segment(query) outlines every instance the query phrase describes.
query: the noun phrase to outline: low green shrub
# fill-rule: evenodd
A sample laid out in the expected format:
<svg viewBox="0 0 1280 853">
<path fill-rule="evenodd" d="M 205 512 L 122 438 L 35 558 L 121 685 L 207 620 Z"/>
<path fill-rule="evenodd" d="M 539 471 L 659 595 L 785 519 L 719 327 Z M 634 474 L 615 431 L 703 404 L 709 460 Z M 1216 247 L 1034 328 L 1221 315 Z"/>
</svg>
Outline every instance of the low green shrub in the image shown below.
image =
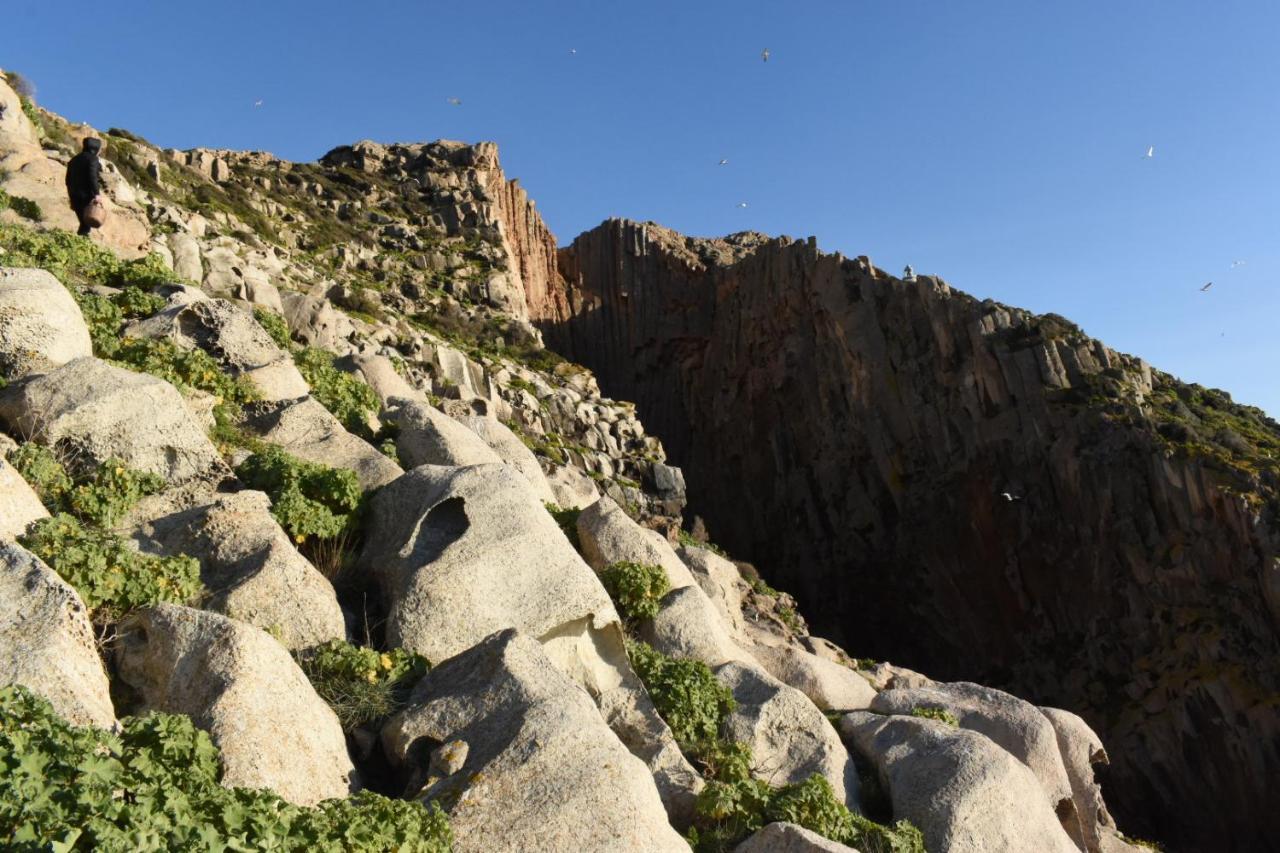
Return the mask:
<svg viewBox="0 0 1280 853">
<path fill-rule="evenodd" d="M 687 531 L 680 530 L 678 534 L 678 540 L 681 545 L 704 549 L 728 559 L 728 555 L 721 547 L 710 541 L 704 541 L 697 539 Z"/>
<path fill-rule="evenodd" d="M 750 776 L 750 750 L 738 743 L 736 759 L 721 766 L 716 777 L 709 781 L 697 797 L 694 824 L 687 837 L 696 853 L 724 853 L 770 822 L 787 822 L 799 825 L 829 839 L 868 853 L 924 853 L 923 835 L 910 822 L 900 821 L 890 828 L 852 812 L 836 798 L 830 784 L 822 775 L 814 774 L 804 781 L 776 788 Z"/>
<path fill-rule="evenodd" d="M 272 514 L 285 530 L 300 544 L 309 537 L 334 538 L 349 532 L 354 528 L 363 496 L 356 474 L 349 469 L 336 469 L 295 458 L 276 446 L 265 445 L 236 468 L 237 475 L 251 488 L 266 492 L 272 500 Z"/>
<path fill-rule="evenodd" d="M 22 545 L 40 558 L 76 589 L 98 624 L 113 622 L 130 610 L 163 602 L 186 604 L 193 602 L 202 591 L 197 560 L 186 556 L 160 557 L 143 554 L 132 547 L 124 538 L 87 524 L 67 513 L 59 513 L 34 523 L 19 540 Z"/>
<path fill-rule="evenodd" d="M 371 436 L 367 420 L 379 410 L 379 400 L 372 388 L 357 378 L 335 368 L 333 354 L 319 348 L 307 347 L 294 355 L 296 365 L 311 388 L 312 395 L 341 422 L 349 431 L 367 437 Z"/>
<path fill-rule="evenodd" d="M 672 588 L 663 567 L 620 560 L 608 566 L 599 573 L 601 581 L 625 619 L 634 622 L 653 618 L 658 612 L 661 600 Z"/>
<path fill-rule="evenodd" d="M 21 196 L 11 195 L 0 188 L 0 210 L 11 209 L 20 216 L 35 222 L 43 222 L 43 213 L 38 204 L 30 199 Z"/>
<path fill-rule="evenodd" d="M 119 459 L 109 459 L 91 473 L 73 478 L 52 450 L 31 441 L 20 446 L 11 456 L 10 462 L 36 492 L 50 512 L 69 512 L 81 519 L 103 527 L 111 527 L 143 497 L 160 491 L 164 486 L 164 479 L 156 475 L 127 468 Z"/>
<path fill-rule="evenodd" d="M 340 640 L 332 640 L 299 655 L 299 664 L 318 693 L 336 713 L 344 730 L 350 731 L 362 725 L 382 720 L 401 709 L 414 685 L 430 669 L 427 660 L 420 655 L 398 648 L 387 652 L 356 646 Z"/>
<path fill-rule="evenodd" d="M 708 751 L 718 738 L 721 726 L 726 716 L 734 710 L 736 704 L 729 689 L 718 682 L 708 666 L 699 660 L 668 658 L 644 642 L 634 641 L 626 645 L 632 666 L 644 684 L 662 718 L 666 721 L 677 741 L 685 751 L 696 754 Z"/>
<path fill-rule="evenodd" d="M 149 317 L 160 311 L 166 304 L 165 298 L 157 294 L 146 291 L 135 285 L 128 285 L 119 293 L 112 296 L 111 301 L 119 307 L 126 318 Z"/>
<path fill-rule="evenodd" d="M 157 714 L 125 719 L 119 735 L 99 728 L 72 726 L 57 716 L 48 702 L 20 686 L 0 688 L 0 836 L 8 838 L 7 849 L 23 851 L 160 850 L 267 850 L 318 853 L 402 851 L 406 853 L 447 853 L 453 842 L 447 816 L 436 806 L 391 799 L 366 791 L 344 800 L 327 800 L 312 808 L 290 804 L 268 790 L 221 787 L 219 753 L 207 735 L 184 716 Z"/>
<path fill-rule="evenodd" d="M 290 331 L 284 318 L 279 314 L 269 309 L 261 307 L 254 307 L 253 314 L 260 326 L 264 329 L 277 345 L 287 352 L 294 349 Z"/>
<path fill-rule="evenodd" d="M 568 540 L 577 551 L 581 552 L 582 548 L 577 529 L 577 522 L 582 510 L 573 508 L 562 508 L 552 503 L 545 503 L 544 506 L 555 520 Z"/>
<path fill-rule="evenodd" d="M 959 727 L 959 721 L 953 713 L 945 709 L 933 707 L 917 706 L 912 709 L 911 715 L 915 717 L 934 720 L 942 722 L 953 727 Z"/>
<path fill-rule="evenodd" d="M 252 384 L 242 377 L 234 378 L 223 371 L 217 361 L 203 349 L 184 349 L 168 339 L 126 338 L 120 343 L 113 360 L 125 367 L 156 376 L 169 382 L 181 390 L 198 389 L 214 395 L 221 402 L 239 405 L 257 399 L 260 395 Z"/>
<path fill-rule="evenodd" d="M 109 250 L 70 232 L 57 229 L 39 231 L 17 225 L 0 225 L 0 247 L 5 249 L 6 266 L 35 267 L 48 270 L 67 286 L 103 285 L 120 288 L 131 286 L 146 290 L 179 280 L 155 252 L 141 259 L 123 261 Z"/>
</svg>

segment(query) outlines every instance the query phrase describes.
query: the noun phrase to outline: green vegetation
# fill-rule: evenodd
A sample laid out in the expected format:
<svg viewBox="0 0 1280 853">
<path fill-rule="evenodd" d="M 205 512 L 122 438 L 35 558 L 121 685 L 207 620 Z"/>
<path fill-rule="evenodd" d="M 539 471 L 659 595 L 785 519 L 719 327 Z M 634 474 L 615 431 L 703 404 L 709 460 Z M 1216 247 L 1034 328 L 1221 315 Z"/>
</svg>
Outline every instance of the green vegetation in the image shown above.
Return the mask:
<svg viewBox="0 0 1280 853">
<path fill-rule="evenodd" d="M 688 840 L 697 853 L 725 853 L 768 823 L 783 821 L 799 825 L 830 839 L 868 853 L 924 853 L 923 838 L 919 830 L 906 821 L 887 827 L 853 813 L 836 798 L 829 782 L 822 775 L 814 774 L 805 781 L 775 788 L 751 776 L 751 752 L 744 744 L 734 744 L 718 751 L 708 763 L 708 784 L 697 796 L 695 824 L 689 831 Z"/>
<path fill-rule="evenodd" d="M 577 529 L 577 522 L 582 510 L 573 508 L 562 508 L 555 504 L 546 503 L 545 507 L 555 520 L 566 537 L 576 550 L 581 552 L 582 548 Z"/>
<path fill-rule="evenodd" d="M 157 294 L 145 291 L 135 285 L 126 285 L 121 292 L 112 296 L 111 300 L 120 310 L 125 318 L 149 317 L 159 312 L 166 305 L 166 299 Z"/>
<path fill-rule="evenodd" d="M 379 410 L 379 400 L 372 388 L 359 379 L 335 368 L 333 354 L 319 348 L 307 347 L 294 356 L 295 363 L 312 390 L 312 395 L 352 432 L 368 438 L 372 436 L 367 420 Z"/>
<path fill-rule="evenodd" d="M 716 743 L 723 720 L 736 706 L 730 690 L 718 682 L 707 665 L 698 660 L 669 658 L 642 642 L 637 641 L 626 644 L 632 666 L 645 685 L 659 713 L 671 729 L 682 749 L 695 755 L 707 753 Z"/>
<path fill-rule="evenodd" d="M 626 561 L 612 563 L 600 572 L 600 578 L 605 588 L 625 619 L 632 623 L 653 618 L 658 612 L 661 600 L 672 588 L 663 567 Z"/>
<path fill-rule="evenodd" d="M 5 249 L 5 266 L 44 268 L 68 286 L 103 285 L 122 288 L 132 285 L 145 290 L 177 280 L 175 274 L 166 267 L 160 256 L 153 253 L 142 259 L 122 261 L 109 250 L 69 232 L 60 230 L 37 231 L 16 225 L 0 225 L 0 248 Z"/>
<path fill-rule="evenodd" d="M 133 548 L 124 538 L 88 524 L 69 514 L 59 513 L 34 523 L 19 540 L 22 545 L 39 557 L 75 588 L 91 611 L 95 622 L 103 624 L 115 621 L 130 610 L 162 602 L 191 604 L 202 591 L 197 560 L 187 556 L 157 557 L 143 554 Z"/>
<path fill-rule="evenodd" d="M 959 727 L 959 721 L 953 713 L 943 708 L 919 706 L 912 708 L 911 716 L 939 721 L 953 727 Z"/>
<path fill-rule="evenodd" d="M 163 850 L 263 850 L 326 853 L 401 851 L 416 853 L 447 853 L 453 842 L 448 820 L 439 807 L 386 798 L 366 791 L 346 800 L 328 800 L 311 809 L 293 805 L 267 790 L 221 787 L 218 749 L 187 717 L 161 714 L 124 719 L 120 734 L 96 728 L 72 726 L 57 717 L 49 703 L 19 686 L 0 688 L 0 835 L 8 839 L 7 849 L 22 851 Z"/>
<path fill-rule="evenodd" d="M 751 580 L 751 587 L 754 592 L 761 595 L 772 598 L 777 598 L 781 593 L 777 590 L 769 585 L 763 578 L 757 577 Z"/>
<path fill-rule="evenodd" d="M 336 469 L 295 458 L 276 446 L 265 445 L 237 467 L 236 473 L 248 487 L 266 492 L 272 500 L 272 514 L 285 530 L 300 544 L 310 537 L 333 539 L 352 532 L 357 522 L 363 496 L 356 474 L 348 469 Z"/>
<path fill-rule="evenodd" d="M 11 209 L 21 216 L 36 222 L 43 221 L 43 214 L 39 206 L 33 201 L 21 196 L 11 195 L 0 188 L 0 210 Z"/>
<path fill-rule="evenodd" d="M 401 709 L 414 685 L 429 669 L 428 662 L 422 656 L 400 649 L 383 652 L 337 640 L 331 640 L 299 656 L 299 663 L 318 693 L 335 711 L 344 730 L 349 732 L 364 724 L 377 723 Z"/>
<path fill-rule="evenodd" d="M 111 527 L 143 497 L 160 491 L 164 485 L 163 479 L 156 475 L 129 469 L 119 459 L 109 459 L 91 473 L 73 479 L 53 450 L 29 441 L 12 453 L 10 462 L 37 493 L 50 512 L 70 512 L 80 518 L 102 527 Z"/>
<path fill-rule="evenodd" d="M 279 314 L 269 309 L 261 307 L 254 307 L 253 314 L 256 320 L 280 348 L 288 352 L 294 349 L 289 328 L 284 318 Z"/>
<path fill-rule="evenodd" d="M 1223 470 L 1236 472 L 1250 478 L 1267 471 L 1280 476 L 1280 424 L 1255 407 L 1236 404 L 1227 392 L 1179 382 L 1160 374 L 1147 400 L 1149 413 L 1161 438 L 1170 449 L 1184 456 L 1202 459 Z"/>
<path fill-rule="evenodd" d="M 681 529 L 678 533 L 678 540 L 680 544 L 689 547 L 699 548 L 710 551 L 726 559 L 729 559 L 728 555 L 724 550 L 714 543 L 710 541 L 703 541 L 696 538 L 690 533 Z"/>
</svg>

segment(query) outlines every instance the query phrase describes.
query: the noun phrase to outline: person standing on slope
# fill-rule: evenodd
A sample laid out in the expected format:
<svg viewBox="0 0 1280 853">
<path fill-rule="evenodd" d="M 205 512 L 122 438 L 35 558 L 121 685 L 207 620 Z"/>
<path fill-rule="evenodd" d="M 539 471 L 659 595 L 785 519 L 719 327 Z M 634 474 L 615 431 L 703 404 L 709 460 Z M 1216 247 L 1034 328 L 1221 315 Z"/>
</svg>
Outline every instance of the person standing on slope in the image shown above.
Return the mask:
<svg viewBox="0 0 1280 853">
<path fill-rule="evenodd" d="M 85 214 L 93 200 L 102 192 L 101 163 L 98 157 L 102 144 L 100 139 L 90 137 L 84 140 L 82 151 L 71 159 L 67 166 L 65 181 L 71 207 L 76 214 L 79 221 L 78 235 L 88 236 L 93 225 L 86 222 Z"/>
</svg>

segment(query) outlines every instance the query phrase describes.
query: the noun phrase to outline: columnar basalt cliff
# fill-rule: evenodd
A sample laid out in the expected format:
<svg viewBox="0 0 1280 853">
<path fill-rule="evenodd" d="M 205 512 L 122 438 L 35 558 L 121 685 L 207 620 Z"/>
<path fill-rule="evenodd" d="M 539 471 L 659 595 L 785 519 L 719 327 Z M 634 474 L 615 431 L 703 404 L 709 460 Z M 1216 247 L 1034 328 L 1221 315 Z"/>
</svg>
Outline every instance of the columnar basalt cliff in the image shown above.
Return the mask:
<svg viewBox="0 0 1280 853">
<path fill-rule="evenodd" d="M 582 236 L 560 254 L 565 293 L 533 314 L 550 346 L 595 370 L 606 392 L 631 400 L 689 477 L 689 511 L 704 517 L 714 538 L 796 595 L 815 629 L 866 655 L 1016 689 L 1036 702 L 1077 709 L 1101 732 L 1113 759 L 1107 793 L 1121 822 L 1190 850 L 1275 850 L 1280 831 L 1274 786 L 1280 763 L 1280 425 L 1218 392 L 1190 386 L 1110 349 L 1056 315 L 1040 316 L 961 294 L 933 276 L 905 282 L 875 269 L 869 261 L 819 253 L 815 243 L 742 234 L 719 240 L 690 239 L 655 225 L 613 220 Z"/>
</svg>

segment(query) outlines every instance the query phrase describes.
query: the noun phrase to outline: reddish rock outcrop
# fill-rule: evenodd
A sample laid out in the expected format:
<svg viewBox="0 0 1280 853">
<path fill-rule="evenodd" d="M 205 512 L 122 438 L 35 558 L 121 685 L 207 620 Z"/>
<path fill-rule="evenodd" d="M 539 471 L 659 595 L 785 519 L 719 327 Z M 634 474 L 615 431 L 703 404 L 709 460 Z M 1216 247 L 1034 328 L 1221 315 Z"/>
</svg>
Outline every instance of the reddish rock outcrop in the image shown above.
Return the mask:
<svg viewBox="0 0 1280 853">
<path fill-rule="evenodd" d="M 722 240 L 693 240 L 652 224 L 611 220 L 561 252 L 562 296 L 529 300 L 533 318 L 552 347 L 595 370 L 606 393 L 637 402 L 640 415 L 688 476 L 690 509 L 705 518 L 715 539 L 796 595 L 817 632 L 842 640 L 850 651 L 926 669 L 937 677 L 998 683 L 1038 702 L 1077 710 L 1100 732 L 1113 758 L 1106 793 L 1122 825 L 1185 850 L 1274 850 L 1280 827 L 1273 786 L 1280 770 L 1280 426 L 1220 393 L 1180 383 L 1089 338 L 1062 317 L 1029 313 L 958 293 L 936 277 L 899 281 L 859 259 L 820 254 L 815 244 L 742 233 Z"/>
</svg>

